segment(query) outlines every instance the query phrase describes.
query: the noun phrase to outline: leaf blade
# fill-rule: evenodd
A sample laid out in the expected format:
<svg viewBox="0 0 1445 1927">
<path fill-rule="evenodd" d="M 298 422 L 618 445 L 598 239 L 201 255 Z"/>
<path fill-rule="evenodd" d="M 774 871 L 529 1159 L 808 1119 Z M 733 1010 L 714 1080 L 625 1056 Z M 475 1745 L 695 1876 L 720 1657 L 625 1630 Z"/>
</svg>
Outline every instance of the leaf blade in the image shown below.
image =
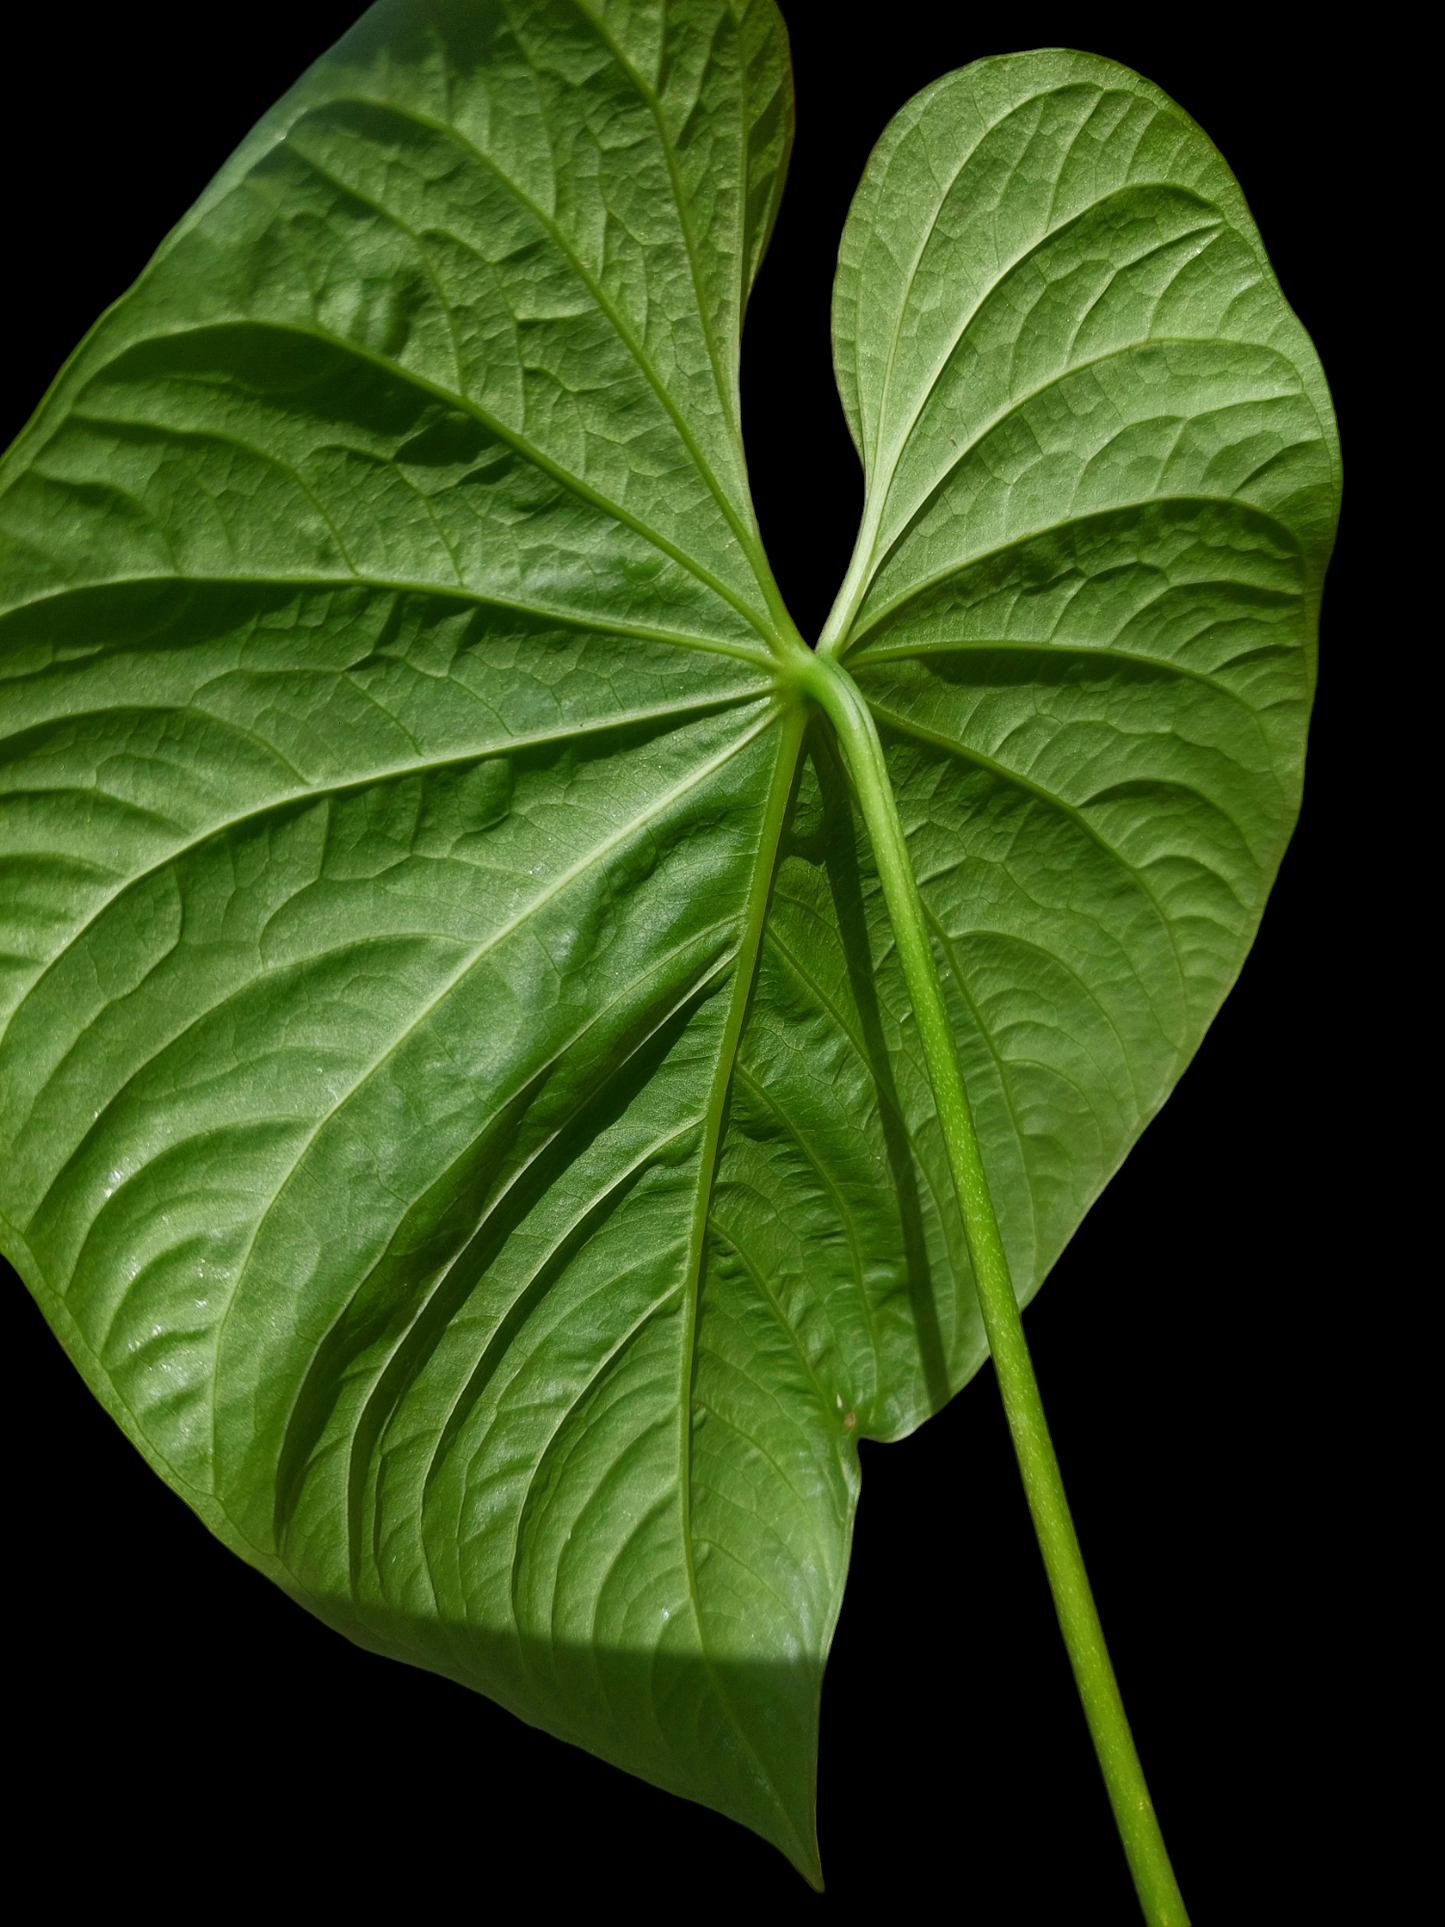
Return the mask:
<svg viewBox="0 0 1445 1927">
<path fill-rule="evenodd" d="M 899 114 L 876 149 L 844 236 L 833 318 L 840 389 L 869 483 L 859 547 L 823 645 L 845 658 L 879 723 L 945 981 L 1019 1296 L 1031 1297 L 1081 1217 L 1176 1082 L 1243 961 L 1298 808 L 1321 586 L 1338 503 L 1338 457 L 1327 391 L 1307 336 L 1284 302 L 1235 181 L 1203 132 L 1151 84 L 1096 56 L 1047 51 L 982 61 L 934 84 Z"/>
<path fill-rule="evenodd" d="M 3 1051 L 8 1242 L 78 1365 L 151 1462 L 229 1544 L 352 1638 L 478 1686 L 533 1721 L 764 1831 L 816 1879 L 812 1807 L 817 1697 L 855 1489 L 805 1413 L 786 1449 L 830 1493 L 802 1564 L 774 1539 L 771 1593 L 735 1501 L 751 1481 L 791 1475 L 747 1435 L 757 1388 L 735 1374 L 694 1478 L 689 1387 L 700 1320 L 707 1200 L 801 723 L 774 674 L 780 614 L 747 499 L 736 418 L 737 326 L 773 213 L 789 134 L 786 46 L 772 6 L 623 10 L 385 5 L 374 12 L 276 108 L 75 355 L 4 467 L 7 846 L 22 895 Z M 739 1624 L 740 1585 L 764 1613 Z"/>
</svg>

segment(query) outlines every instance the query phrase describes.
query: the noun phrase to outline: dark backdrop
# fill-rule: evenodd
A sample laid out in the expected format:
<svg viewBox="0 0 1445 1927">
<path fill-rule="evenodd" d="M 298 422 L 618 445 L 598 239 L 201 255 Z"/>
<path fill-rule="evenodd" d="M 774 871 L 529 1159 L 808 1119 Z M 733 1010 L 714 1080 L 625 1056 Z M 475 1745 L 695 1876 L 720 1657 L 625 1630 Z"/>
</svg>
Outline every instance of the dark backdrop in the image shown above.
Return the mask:
<svg viewBox="0 0 1445 1927">
<path fill-rule="evenodd" d="M 830 1894 L 817 1901 L 773 1850 L 731 1823 L 637 1783 L 444 1682 L 351 1649 L 223 1550 L 122 1441 L 12 1282 L 6 1515 L 17 1617 L 7 1676 L 17 1705 L 19 1863 L 36 1856 L 52 1893 L 95 1889 L 310 1915 L 339 1907 L 366 1919 L 466 1908 L 805 1912 L 945 1908 L 977 1923 L 1130 1922 L 1134 1906 L 1035 1551 L 990 1372 L 908 1443 L 866 1447 L 854 1566 L 825 1691 L 819 1820 Z M 1348 807 L 1360 715 L 1345 665 L 1364 644 L 1358 530 L 1348 521 L 1324 609 L 1324 667 L 1304 816 L 1243 978 L 1177 1092 L 1061 1261 L 1026 1322 L 1097 1594 L 1164 1827 L 1197 1923 L 1385 1918 L 1346 1898 L 1367 1820 L 1341 1720 L 1366 1683 L 1351 1667 L 1350 1583 L 1376 1551 L 1351 1388 L 1364 1362 L 1337 1096 L 1342 1065 L 1369 1085 L 1352 938 L 1333 885 L 1352 849 Z M 827 310 L 837 235 L 869 149 L 893 111 L 938 74 L 990 52 L 1064 43 L 1116 57 L 1156 81 L 1204 124 L 1242 179 L 1287 295 L 1313 333 L 1335 385 L 1348 457 L 1371 432 L 1351 370 L 1359 270 L 1340 245 L 1355 181 L 1334 105 L 1350 57 L 1298 44 L 1296 12 L 1154 9 L 1014 4 L 997 15 L 918 0 L 877 8 L 865 34 L 841 7 L 783 0 L 795 42 L 799 128 L 789 193 L 750 316 L 743 387 L 756 502 L 779 579 L 805 634 L 816 634 L 844 569 L 861 501 L 861 481 L 832 386 Z M 251 0 L 244 9 L 187 9 L 184 31 L 152 9 L 36 10 L 4 31 L 11 330 L 0 444 L 19 428 L 66 352 L 131 277 L 256 117 L 354 17 L 347 0 Z"/>
</svg>

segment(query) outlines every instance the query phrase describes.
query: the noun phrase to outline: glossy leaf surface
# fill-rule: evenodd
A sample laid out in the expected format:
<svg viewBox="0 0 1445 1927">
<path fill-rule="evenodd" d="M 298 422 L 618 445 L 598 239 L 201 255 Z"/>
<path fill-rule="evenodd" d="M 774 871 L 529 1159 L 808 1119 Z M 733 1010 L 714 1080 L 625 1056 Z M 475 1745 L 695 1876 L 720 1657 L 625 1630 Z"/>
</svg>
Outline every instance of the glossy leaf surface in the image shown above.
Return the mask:
<svg viewBox="0 0 1445 1927">
<path fill-rule="evenodd" d="M 90 1384 L 154 1465 L 227 1543 L 353 1639 L 458 1678 L 562 1736 L 756 1827 L 817 1878 L 812 1809 L 819 1685 L 845 1576 L 861 1437 L 901 1437 L 972 1375 L 984 1351 L 964 1246 L 874 878 L 834 746 L 797 692 L 795 638 L 763 557 L 746 488 L 736 392 L 740 320 L 776 208 L 792 121 L 786 43 L 773 5 L 402 4 L 377 6 L 264 122 L 73 359 L 2 469 L 5 914 L 0 1191 L 10 1251 Z M 835 322 L 840 382 L 870 483 L 859 556 L 829 633 L 882 723 L 1021 1295 L 1029 1294 L 1188 1059 L 1244 955 L 1297 806 L 1318 594 L 1336 498 L 1328 398 L 1231 178 L 1203 135 L 1146 82 L 1085 55 L 980 62 L 912 102 L 876 151 L 844 239 Z"/>
</svg>

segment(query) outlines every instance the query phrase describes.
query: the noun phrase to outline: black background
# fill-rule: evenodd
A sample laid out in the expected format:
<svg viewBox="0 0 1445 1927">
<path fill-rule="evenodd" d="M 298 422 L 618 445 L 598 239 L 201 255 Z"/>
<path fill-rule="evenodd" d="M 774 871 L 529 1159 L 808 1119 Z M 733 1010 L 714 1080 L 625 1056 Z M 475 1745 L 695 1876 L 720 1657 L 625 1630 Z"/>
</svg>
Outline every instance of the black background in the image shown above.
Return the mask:
<svg viewBox="0 0 1445 1927">
<path fill-rule="evenodd" d="M 351 1649 L 223 1550 L 147 1470 L 81 1385 L 27 1300 L 12 1287 L 7 1521 L 18 1629 L 10 1641 L 19 1855 L 60 1891 L 308 1915 L 340 1908 L 363 1919 L 496 1909 L 909 1914 L 938 1906 L 978 1923 L 1131 1922 L 1134 1902 L 1063 1655 L 989 1372 L 910 1442 L 863 1448 L 865 1482 L 850 1583 L 824 1696 L 819 1820 L 829 1894 L 818 1900 L 772 1849 L 730 1822 L 641 1785 L 444 1682 Z M 1306 808 L 1252 957 L 1194 1065 L 1057 1268 L 1026 1322 L 1096 1591 L 1157 1804 L 1196 1923 L 1386 1919 L 1353 1895 L 1372 1827 L 1368 1780 L 1346 1735 L 1347 1708 L 1371 1689 L 1354 1659 L 1353 1598 L 1379 1547 L 1354 1383 L 1365 1368 L 1350 1172 L 1373 1153 L 1341 1124 L 1341 1079 L 1371 1089 L 1359 1002 L 1360 942 L 1340 913 L 1339 876 L 1356 870 L 1354 756 L 1361 717 L 1345 666 L 1365 643 L 1359 515 L 1351 513 L 1330 581 Z M 892 112 L 937 75 L 986 53 L 1062 43 L 1113 56 L 1158 82 L 1212 134 L 1244 185 L 1287 295 L 1312 332 L 1335 387 L 1348 461 L 1373 433 L 1353 367 L 1359 275 L 1341 244 L 1357 191 L 1335 104 L 1350 56 L 1296 35 L 1297 14 L 1016 4 L 993 12 L 897 1 L 855 28 L 843 8 L 783 0 L 794 40 L 799 130 L 789 193 L 751 311 L 744 360 L 746 430 L 758 510 L 780 582 L 805 634 L 816 634 L 847 561 L 862 488 L 832 384 L 827 311 L 837 235 L 868 152 Z M 3 44 L 13 192 L 4 210 L 12 278 L 0 445 L 19 428 L 66 352 L 131 278 L 252 122 L 354 17 L 351 4 L 253 0 L 243 9 L 35 11 Z"/>
</svg>

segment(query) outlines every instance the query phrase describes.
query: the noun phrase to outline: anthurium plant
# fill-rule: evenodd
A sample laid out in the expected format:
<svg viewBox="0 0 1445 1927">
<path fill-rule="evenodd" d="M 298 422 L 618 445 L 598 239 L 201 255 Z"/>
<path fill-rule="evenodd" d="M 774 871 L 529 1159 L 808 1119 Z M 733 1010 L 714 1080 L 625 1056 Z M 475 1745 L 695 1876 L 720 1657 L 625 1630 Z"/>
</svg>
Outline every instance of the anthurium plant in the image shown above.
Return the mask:
<svg viewBox="0 0 1445 1927">
<path fill-rule="evenodd" d="M 867 481 L 854 557 L 820 636 L 799 634 L 776 586 L 749 497 L 737 382 L 742 318 L 779 204 L 793 125 L 788 43 L 774 0 L 382 0 L 263 120 L 69 361 L 1 466 L 4 938 L 0 948 L 0 1194 L 5 1246 L 87 1383 L 152 1466 L 228 1546 L 351 1640 L 462 1681 L 555 1735 L 758 1830 L 819 1884 L 813 1803 L 820 1687 L 848 1567 L 861 1441 L 903 1438 L 992 1359 L 1075 1676 L 1146 1918 L 1186 1919 L 1106 1653 L 1024 1341 L 1020 1311 L 1182 1072 L 1241 966 L 1298 810 L 1319 605 L 1340 488 L 1329 393 L 1229 169 L 1203 132 L 1154 85 L 1104 58 L 1053 50 L 978 61 L 919 93 L 882 133 L 842 234 L 833 313 L 837 385 Z"/>
</svg>

